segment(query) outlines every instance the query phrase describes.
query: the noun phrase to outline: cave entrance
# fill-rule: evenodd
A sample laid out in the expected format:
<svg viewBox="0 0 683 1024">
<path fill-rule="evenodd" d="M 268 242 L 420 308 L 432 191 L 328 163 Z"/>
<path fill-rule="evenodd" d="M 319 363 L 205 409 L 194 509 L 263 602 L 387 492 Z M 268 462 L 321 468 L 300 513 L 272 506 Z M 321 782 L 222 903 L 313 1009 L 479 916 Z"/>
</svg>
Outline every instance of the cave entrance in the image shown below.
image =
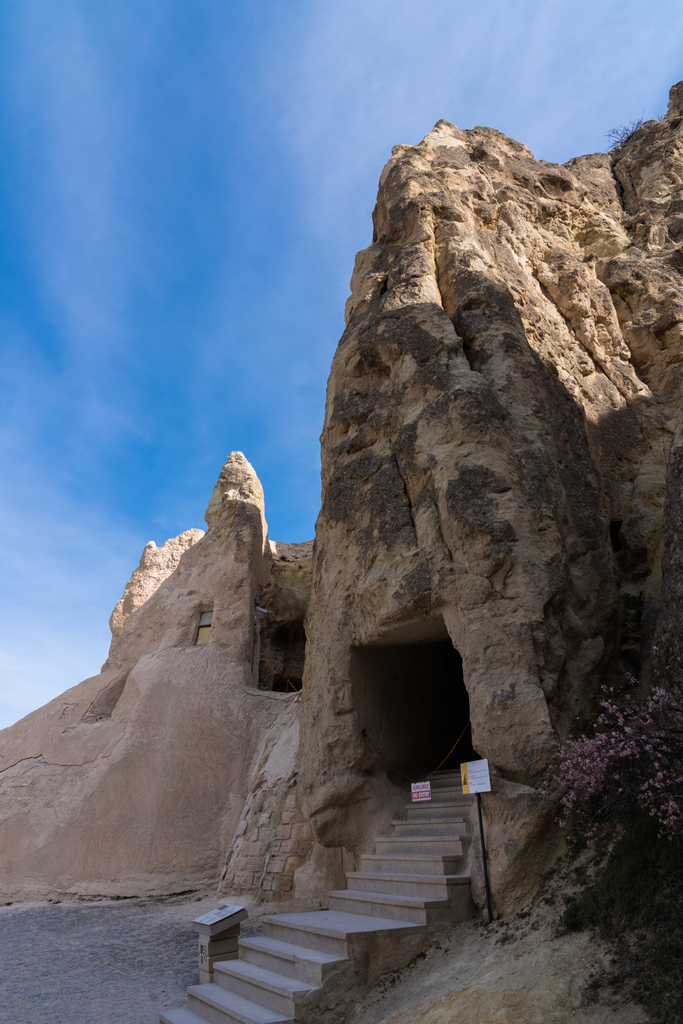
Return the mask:
<svg viewBox="0 0 683 1024">
<path fill-rule="evenodd" d="M 259 688 L 288 693 L 301 691 L 305 656 L 306 639 L 303 622 L 297 620 L 278 624 L 272 629 L 264 629 L 260 638 Z"/>
<path fill-rule="evenodd" d="M 468 692 L 464 684 L 462 660 L 449 639 L 429 639 L 415 643 L 401 643 L 384 646 L 375 645 L 354 648 L 352 652 L 352 682 L 355 704 L 372 763 L 384 769 L 397 782 L 397 771 L 415 780 L 435 770 L 464 730 L 459 743 L 441 766 L 441 770 L 457 768 L 461 762 L 479 759 L 472 746 Z"/>
</svg>

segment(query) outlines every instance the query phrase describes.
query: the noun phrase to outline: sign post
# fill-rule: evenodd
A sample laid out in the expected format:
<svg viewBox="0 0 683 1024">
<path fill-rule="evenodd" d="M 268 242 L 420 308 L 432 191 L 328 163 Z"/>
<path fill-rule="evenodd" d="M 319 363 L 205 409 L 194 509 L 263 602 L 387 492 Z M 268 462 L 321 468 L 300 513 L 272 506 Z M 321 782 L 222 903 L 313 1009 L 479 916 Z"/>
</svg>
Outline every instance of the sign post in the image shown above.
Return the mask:
<svg viewBox="0 0 683 1024">
<path fill-rule="evenodd" d="M 481 848 L 489 925 L 493 920 L 487 864 L 487 858 L 484 837 L 480 792 L 491 792 L 491 787 L 488 763 L 487 758 L 477 761 L 461 763 L 461 773 L 463 790 L 463 794 L 476 794 L 478 812 Z"/>
<path fill-rule="evenodd" d="M 199 959 L 199 972 L 200 984 L 212 983 L 214 979 L 214 963 L 239 958 L 238 946 L 240 930 L 240 922 L 249 917 L 246 909 L 240 906 L 225 904 L 193 920 L 193 928 L 198 933 Z"/>
</svg>

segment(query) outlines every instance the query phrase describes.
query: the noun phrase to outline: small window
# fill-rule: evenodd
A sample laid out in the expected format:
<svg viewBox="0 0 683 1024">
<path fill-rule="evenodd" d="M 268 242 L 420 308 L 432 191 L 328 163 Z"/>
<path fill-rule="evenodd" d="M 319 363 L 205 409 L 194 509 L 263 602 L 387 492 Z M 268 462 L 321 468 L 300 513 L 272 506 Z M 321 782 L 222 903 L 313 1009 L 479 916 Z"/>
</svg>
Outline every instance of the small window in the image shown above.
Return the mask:
<svg viewBox="0 0 683 1024">
<path fill-rule="evenodd" d="M 210 611 L 208 612 L 202 612 L 200 615 L 196 639 L 196 645 L 198 646 L 208 644 L 210 638 L 211 632 L 212 617 L 213 613 Z"/>
</svg>

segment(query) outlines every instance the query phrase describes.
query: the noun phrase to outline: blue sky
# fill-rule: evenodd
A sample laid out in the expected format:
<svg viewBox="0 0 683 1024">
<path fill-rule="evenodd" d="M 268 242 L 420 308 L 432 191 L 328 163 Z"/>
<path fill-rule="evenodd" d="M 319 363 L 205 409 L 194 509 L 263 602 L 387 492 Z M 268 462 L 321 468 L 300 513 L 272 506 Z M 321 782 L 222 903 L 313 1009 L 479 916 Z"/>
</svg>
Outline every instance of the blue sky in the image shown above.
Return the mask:
<svg viewBox="0 0 683 1024">
<path fill-rule="evenodd" d="M 538 157 L 558 162 L 604 148 L 610 127 L 665 112 L 669 86 L 683 77 L 683 9 L 678 2 L 482 0 L 477 4 L 455 0 L 340 0 L 336 2 L 200 0 L 5 0 L 0 9 L 0 320 L 3 371 L 0 386 L 0 565 L 0 726 L 7 725 L 99 668 L 109 647 L 108 617 L 147 540 L 158 542 L 199 525 L 215 480 L 230 450 L 244 450 L 264 484 L 271 538 L 296 542 L 312 537 L 319 503 L 319 442 L 327 372 L 340 335 L 354 253 L 369 244 L 377 180 L 394 143 L 417 143 L 442 116 L 463 128 L 489 124 L 526 143 Z"/>
</svg>

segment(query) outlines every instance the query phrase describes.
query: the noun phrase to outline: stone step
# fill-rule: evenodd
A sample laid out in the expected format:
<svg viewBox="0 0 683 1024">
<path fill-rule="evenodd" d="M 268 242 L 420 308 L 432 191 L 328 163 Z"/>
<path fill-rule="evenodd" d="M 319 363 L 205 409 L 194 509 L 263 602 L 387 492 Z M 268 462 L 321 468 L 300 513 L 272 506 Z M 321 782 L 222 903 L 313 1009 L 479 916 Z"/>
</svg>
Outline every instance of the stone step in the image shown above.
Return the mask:
<svg viewBox="0 0 683 1024">
<path fill-rule="evenodd" d="M 413 896 L 437 899 L 451 899 L 454 887 L 464 885 L 470 887 L 470 876 L 457 874 L 443 875 L 373 871 L 347 872 L 348 885 L 350 890 Z"/>
<path fill-rule="evenodd" d="M 159 1024 L 206 1024 L 206 1018 L 200 1017 L 185 1007 L 164 1011 L 159 1011 L 158 1015 L 159 1019 Z"/>
<path fill-rule="evenodd" d="M 306 998 L 316 987 L 307 982 L 274 972 L 251 962 L 237 960 L 214 964 L 214 981 L 220 987 L 286 1016 L 296 1017 L 296 1006 Z"/>
<path fill-rule="evenodd" d="M 358 946 L 364 935 L 375 944 L 383 940 L 390 943 L 394 937 L 399 938 L 401 929 L 409 931 L 419 926 L 409 922 L 392 919 L 370 918 L 364 914 L 344 912 L 330 910 L 305 913 L 272 915 L 262 919 L 263 933 L 267 937 L 332 954 L 343 958 L 348 956 L 348 942 Z"/>
<path fill-rule="evenodd" d="M 450 905 L 449 899 L 435 899 L 378 892 L 359 891 L 350 889 L 328 892 L 330 909 L 357 914 L 365 914 L 372 918 L 376 917 L 387 918 L 422 925 L 426 925 L 435 921 L 448 920 Z"/>
<path fill-rule="evenodd" d="M 468 833 L 469 821 L 461 817 L 445 816 L 443 818 L 435 817 L 412 818 L 407 820 L 400 819 L 392 821 L 395 835 L 443 834 L 451 835 L 457 837 Z"/>
<path fill-rule="evenodd" d="M 344 963 L 346 958 L 265 936 L 257 936 L 240 939 L 239 944 L 240 959 L 293 978 L 308 982 L 316 987 L 321 985 L 338 964 Z"/>
<path fill-rule="evenodd" d="M 382 836 L 377 838 L 375 842 L 375 853 L 380 854 L 389 854 L 393 856 L 405 853 L 416 854 L 438 854 L 454 856 L 461 856 L 463 852 L 462 839 L 467 837 L 456 837 L 434 834 L 422 835 L 416 836 Z"/>
<path fill-rule="evenodd" d="M 213 1024 L 292 1024 L 294 1017 L 283 1015 L 225 989 L 221 986 L 213 983 L 191 986 L 188 989 L 187 1009 L 204 1021 Z"/>
<path fill-rule="evenodd" d="M 457 789 L 462 792 L 461 772 L 457 770 L 457 773 L 439 774 L 432 776 L 429 780 L 432 791 L 439 788 L 439 790 L 448 788 Z"/>
<path fill-rule="evenodd" d="M 457 796 L 447 800 L 434 802 L 430 801 L 422 803 L 411 803 L 405 805 L 405 815 L 407 819 L 419 817 L 427 814 L 440 817 L 452 814 L 468 814 L 474 799 L 470 796 Z"/>
<path fill-rule="evenodd" d="M 424 854 L 395 853 L 397 854 L 361 854 L 361 871 L 372 871 L 402 873 L 406 874 L 411 873 L 426 874 L 438 876 L 453 874 L 457 874 L 461 859 L 460 855 Z"/>
</svg>

